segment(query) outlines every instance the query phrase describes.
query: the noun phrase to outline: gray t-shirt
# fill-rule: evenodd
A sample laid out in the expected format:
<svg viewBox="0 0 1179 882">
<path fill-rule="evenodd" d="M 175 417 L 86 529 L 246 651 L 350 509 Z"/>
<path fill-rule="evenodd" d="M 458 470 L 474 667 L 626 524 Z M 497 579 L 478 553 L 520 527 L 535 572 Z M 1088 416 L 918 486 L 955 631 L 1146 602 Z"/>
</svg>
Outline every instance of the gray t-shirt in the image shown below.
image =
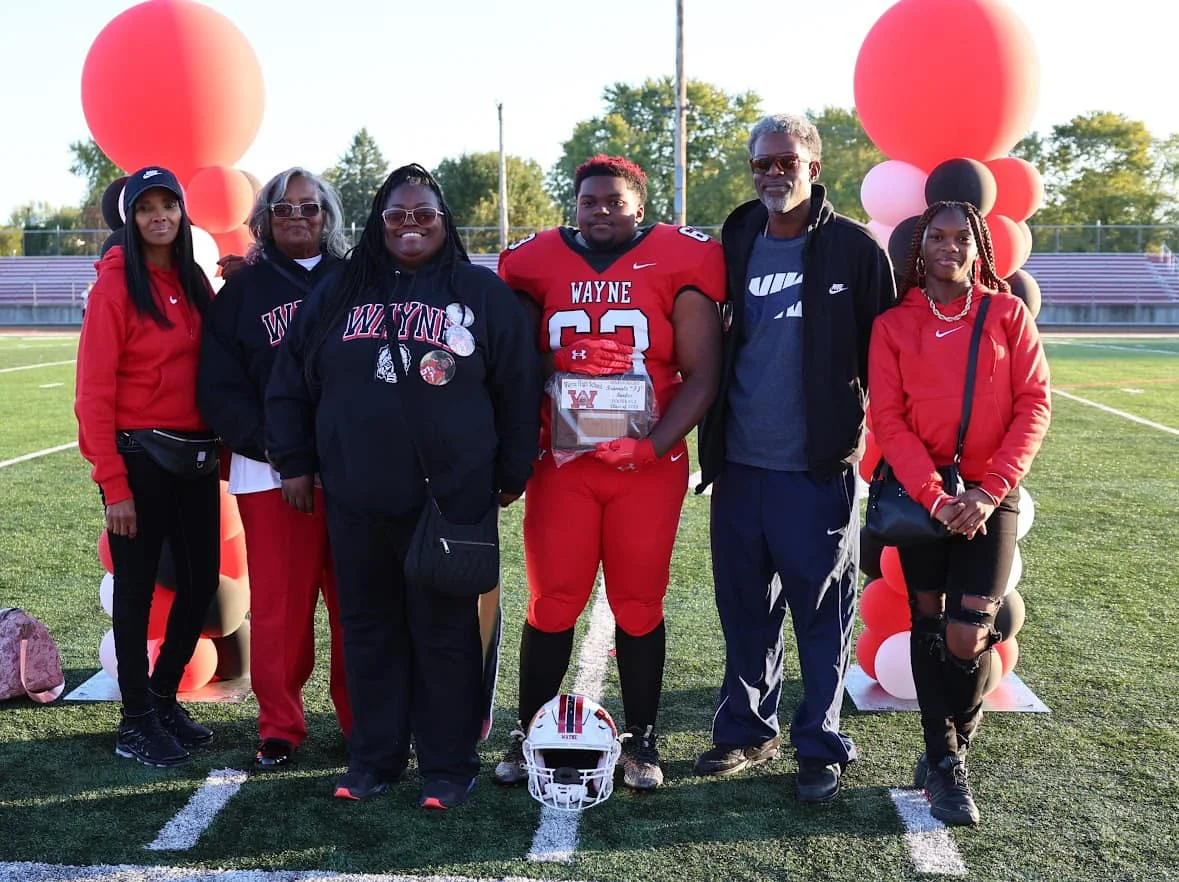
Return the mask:
<svg viewBox="0 0 1179 882">
<path fill-rule="evenodd" d="M 728 412 L 726 426 L 726 445 L 728 461 L 778 471 L 807 471 L 806 430 L 803 378 L 803 323 L 802 308 L 804 236 L 781 240 L 764 236 L 756 239 L 747 268 L 744 321 L 736 356 L 735 375 L 728 392 Z"/>
</svg>

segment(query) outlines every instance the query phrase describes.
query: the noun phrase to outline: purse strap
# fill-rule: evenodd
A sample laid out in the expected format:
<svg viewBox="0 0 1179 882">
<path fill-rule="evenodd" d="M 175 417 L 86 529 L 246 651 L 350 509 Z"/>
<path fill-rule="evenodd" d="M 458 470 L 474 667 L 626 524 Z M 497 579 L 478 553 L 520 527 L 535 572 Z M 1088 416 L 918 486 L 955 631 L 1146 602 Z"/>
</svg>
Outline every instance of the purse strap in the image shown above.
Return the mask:
<svg viewBox="0 0 1179 882">
<path fill-rule="evenodd" d="M 982 296 L 972 333 L 968 355 L 966 378 L 961 420 L 958 434 L 954 460 L 956 464 L 960 462 L 964 446 L 964 442 L 971 414 L 972 407 L 973 391 L 975 383 L 978 350 L 980 343 L 984 321 L 991 300 L 990 296 Z"/>
</svg>

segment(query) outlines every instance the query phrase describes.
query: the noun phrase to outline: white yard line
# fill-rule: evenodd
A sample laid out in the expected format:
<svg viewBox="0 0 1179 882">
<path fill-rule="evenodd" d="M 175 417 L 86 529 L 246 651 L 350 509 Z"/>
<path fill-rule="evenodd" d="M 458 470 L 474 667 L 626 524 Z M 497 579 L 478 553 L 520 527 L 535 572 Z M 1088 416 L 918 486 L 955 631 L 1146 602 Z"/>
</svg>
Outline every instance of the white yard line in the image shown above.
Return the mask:
<svg viewBox="0 0 1179 882">
<path fill-rule="evenodd" d="M 0 469 L 16 464 L 69 449 L 78 447 L 78 441 L 66 444 L 23 455 L 18 457 L 0 462 Z"/>
<path fill-rule="evenodd" d="M 614 619 L 606 598 L 604 576 L 599 584 L 591 612 L 590 625 L 581 646 L 577 674 L 572 691 L 600 702 L 614 634 Z M 526 859 L 535 862 L 571 863 L 577 847 L 580 813 L 561 811 L 542 805 L 540 824 Z"/>
<path fill-rule="evenodd" d="M 496 880 L 457 876 L 429 876 L 348 874 L 323 871 L 208 870 L 189 868 L 154 866 L 106 865 L 88 867 L 34 863 L 0 863 L 0 882 L 111 882 L 547 882 L 547 880 L 529 879 L 522 877 L 502 877 Z"/>
<path fill-rule="evenodd" d="M 75 358 L 70 360 L 42 363 L 5 368 L 0 369 L 0 374 L 5 373 L 35 369 L 73 364 L 77 363 Z"/>
<path fill-rule="evenodd" d="M 1179 429 L 1174 428 L 1148 420 L 1130 413 L 1112 408 L 1108 406 L 1054 388 L 1051 393 L 1076 402 L 1096 408 L 1103 411 L 1142 425 L 1175 435 L 1179 435 Z"/>
<path fill-rule="evenodd" d="M 890 796 L 905 828 L 904 837 L 915 869 L 920 873 L 959 876 L 967 875 L 968 871 L 947 828 L 929 814 L 929 804 L 922 790 L 906 789 L 891 789 Z"/>
<path fill-rule="evenodd" d="M 186 850 L 194 847 L 204 832 L 213 822 L 218 813 L 238 791 L 247 778 L 246 772 L 232 769 L 211 770 L 203 785 L 193 795 L 183 809 L 164 826 L 155 840 L 144 848 L 148 850 Z"/>
</svg>

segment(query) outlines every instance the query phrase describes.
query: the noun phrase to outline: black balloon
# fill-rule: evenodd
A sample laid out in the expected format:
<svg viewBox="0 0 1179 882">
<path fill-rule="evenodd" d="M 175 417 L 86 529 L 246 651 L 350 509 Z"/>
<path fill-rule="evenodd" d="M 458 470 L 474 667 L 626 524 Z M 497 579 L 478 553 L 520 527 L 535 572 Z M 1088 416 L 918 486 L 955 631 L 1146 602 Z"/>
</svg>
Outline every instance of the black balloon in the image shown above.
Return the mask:
<svg viewBox="0 0 1179 882">
<path fill-rule="evenodd" d="M 883 546 L 868 535 L 862 528 L 859 533 L 859 548 L 860 554 L 859 567 L 862 573 L 870 579 L 882 578 L 880 560 Z"/>
<path fill-rule="evenodd" d="M 214 676 L 221 680 L 232 680 L 247 676 L 250 672 L 250 622 L 247 618 L 233 633 L 223 637 L 213 638 L 213 642 L 217 650 L 217 665 Z"/>
<path fill-rule="evenodd" d="M 1017 635 L 1024 623 L 1026 616 L 1026 609 L 1024 601 L 1017 589 L 1013 588 L 1004 596 L 1004 601 L 995 618 L 995 628 L 1001 636 L 1001 640 L 1007 640 Z"/>
<path fill-rule="evenodd" d="M 904 270 L 912 242 L 913 235 L 920 216 L 910 216 L 896 225 L 890 235 L 887 250 L 899 283 Z"/>
<path fill-rule="evenodd" d="M 125 230 L 121 228 L 111 233 L 103 242 L 100 249 L 100 256 L 105 255 L 110 248 L 116 246 L 122 246 L 124 238 Z"/>
<path fill-rule="evenodd" d="M 1037 317 L 1041 308 L 1041 292 L 1037 281 L 1030 273 L 1022 269 L 1018 269 L 1006 279 L 1011 288 L 1013 294 L 1023 300 L 1032 315 L 1033 319 Z"/>
<path fill-rule="evenodd" d="M 120 215 L 119 204 L 127 176 L 122 176 L 111 183 L 105 190 L 101 200 L 101 210 L 104 221 L 113 232 L 122 228 L 125 222 Z"/>
<path fill-rule="evenodd" d="M 925 190 L 926 202 L 930 205 L 940 201 L 955 201 L 972 203 L 985 217 L 994 207 L 997 196 L 997 186 L 992 172 L 980 161 L 967 158 L 954 158 L 941 163 L 931 171 L 926 181 Z"/>
</svg>

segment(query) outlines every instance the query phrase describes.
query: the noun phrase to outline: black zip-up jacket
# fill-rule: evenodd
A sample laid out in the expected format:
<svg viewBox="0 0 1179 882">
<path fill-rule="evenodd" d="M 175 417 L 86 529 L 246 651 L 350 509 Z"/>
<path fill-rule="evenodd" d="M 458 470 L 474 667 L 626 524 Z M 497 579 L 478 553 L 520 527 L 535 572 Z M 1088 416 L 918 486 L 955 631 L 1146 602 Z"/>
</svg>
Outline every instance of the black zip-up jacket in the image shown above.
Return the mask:
<svg viewBox="0 0 1179 882">
<path fill-rule="evenodd" d="M 233 452 L 265 463 L 265 428 L 264 405 L 265 391 L 277 353 L 291 319 L 318 283 L 342 266 L 339 259 L 327 253 L 310 272 L 272 246 L 266 249 L 258 263 L 240 269 L 225 284 L 213 302 L 205 320 L 198 377 L 197 400 L 202 416 Z"/>
<path fill-rule="evenodd" d="M 374 291 L 333 326 L 313 356 L 310 384 L 305 369 L 309 333 L 317 324 L 326 298 L 318 290 L 295 316 L 279 354 L 266 395 L 268 452 L 284 479 L 319 471 L 325 493 L 338 504 L 379 515 L 406 514 L 425 503 L 425 483 L 417 450 L 424 459 L 435 498 L 477 502 L 487 493 L 522 493 L 538 451 L 540 386 L 537 354 L 527 317 L 512 291 L 491 270 L 464 262 L 453 263 L 453 287 L 448 281 L 446 263 L 437 259 L 414 274 L 396 270 L 382 291 Z M 447 346 L 447 306 L 460 301 L 472 316 L 473 353 L 465 357 Z M 453 375 L 448 382 L 433 386 L 422 377 L 431 369 L 453 360 Z"/>
<path fill-rule="evenodd" d="M 814 184 L 804 248 L 803 315 L 803 376 L 807 425 L 806 449 L 810 470 L 830 475 L 857 462 L 863 451 L 864 412 L 867 401 L 868 346 L 873 320 L 896 301 L 895 283 L 889 257 L 866 227 L 833 211 L 822 186 Z M 721 385 L 717 396 L 699 430 L 699 454 L 702 476 L 696 492 L 702 492 L 720 473 L 726 458 L 725 439 L 729 387 L 735 374 L 736 354 L 742 337 L 747 269 L 754 243 L 767 227 L 768 211 L 760 201 L 754 200 L 737 207 L 724 222 L 722 237 L 728 275 L 723 340 Z"/>
</svg>

